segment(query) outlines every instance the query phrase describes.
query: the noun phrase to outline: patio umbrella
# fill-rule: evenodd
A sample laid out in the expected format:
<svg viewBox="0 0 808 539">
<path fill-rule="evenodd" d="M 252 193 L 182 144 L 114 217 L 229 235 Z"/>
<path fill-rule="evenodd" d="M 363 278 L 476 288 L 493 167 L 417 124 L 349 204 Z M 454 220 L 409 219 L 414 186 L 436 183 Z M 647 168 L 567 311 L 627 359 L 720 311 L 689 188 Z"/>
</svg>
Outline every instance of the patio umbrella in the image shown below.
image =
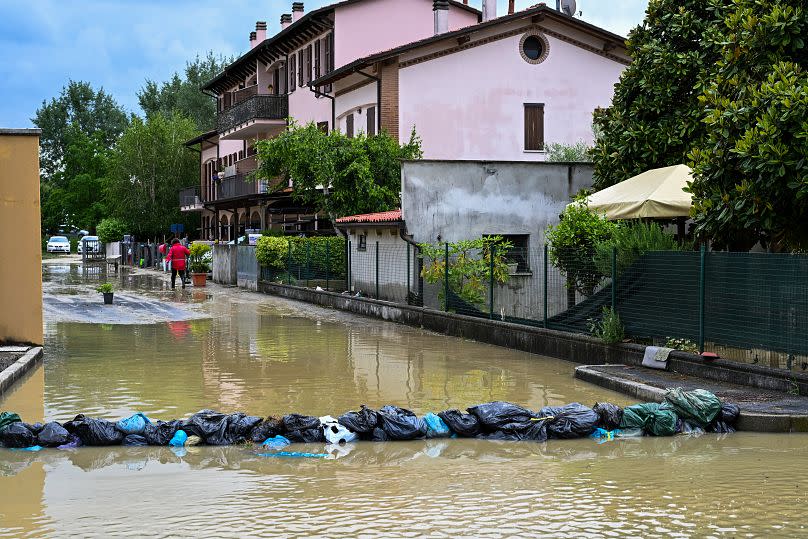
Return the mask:
<svg viewBox="0 0 808 539">
<path fill-rule="evenodd" d="M 606 216 L 609 220 L 647 218 L 655 218 L 666 219 L 682 217 L 688 217 L 692 203 L 692 195 L 683 190 L 692 179 L 692 171 L 687 165 L 676 165 L 647 171 L 596 193 L 588 197 L 588 204 L 591 209 Z"/>
</svg>

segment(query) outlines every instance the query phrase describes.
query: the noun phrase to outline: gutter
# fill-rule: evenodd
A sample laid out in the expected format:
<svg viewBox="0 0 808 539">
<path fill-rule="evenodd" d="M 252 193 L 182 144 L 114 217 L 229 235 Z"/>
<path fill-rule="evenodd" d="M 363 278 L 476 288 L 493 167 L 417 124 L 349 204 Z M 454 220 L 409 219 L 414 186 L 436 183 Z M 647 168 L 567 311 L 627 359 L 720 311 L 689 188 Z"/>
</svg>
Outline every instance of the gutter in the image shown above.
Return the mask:
<svg viewBox="0 0 808 539">
<path fill-rule="evenodd" d="M 332 131 L 336 129 L 335 112 L 335 97 L 321 92 L 313 86 L 309 85 L 308 88 L 312 92 L 317 96 L 327 98 L 331 100 L 331 129 Z"/>
</svg>

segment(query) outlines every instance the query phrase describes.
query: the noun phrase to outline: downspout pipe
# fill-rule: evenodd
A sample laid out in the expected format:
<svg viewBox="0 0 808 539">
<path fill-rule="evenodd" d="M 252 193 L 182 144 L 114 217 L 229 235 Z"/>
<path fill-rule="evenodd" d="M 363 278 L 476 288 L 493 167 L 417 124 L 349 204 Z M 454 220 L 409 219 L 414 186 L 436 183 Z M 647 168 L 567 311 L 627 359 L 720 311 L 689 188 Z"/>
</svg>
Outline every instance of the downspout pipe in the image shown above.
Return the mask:
<svg viewBox="0 0 808 539">
<path fill-rule="evenodd" d="M 377 89 L 377 130 L 377 134 L 381 132 L 381 107 L 382 97 L 381 78 L 370 74 L 366 73 L 359 69 L 358 68 L 355 72 L 363 76 L 372 80 L 376 81 Z"/>
<path fill-rule="evenodd" d="M 308 86 L 309 90 L 315 94 L 316 96 L 323 97 L 327 98 L 331 100 L 331 117 L 332 115 L 331 122 L 331 129 L 332 131 L 336 129 L 335 114 L 335 97 L 321 92 L 313 86 Z"/>
<path fill-rule="evenodd" d="M 419 256 L 420 252 L 420 248 L 417 242 L 414 241 L 411 237 L 406 234 L 406 224 L 402 221 L 399 227 L 399 237 L 407 243 L 413 246 L 417 261 L 417 272 L 416 274 L 418 278 L 418 297 L 421 301 L 421 306 L 423 306 L 423 279 L 421 275 L 423 267 L 423 259 Z"/>
</svg>

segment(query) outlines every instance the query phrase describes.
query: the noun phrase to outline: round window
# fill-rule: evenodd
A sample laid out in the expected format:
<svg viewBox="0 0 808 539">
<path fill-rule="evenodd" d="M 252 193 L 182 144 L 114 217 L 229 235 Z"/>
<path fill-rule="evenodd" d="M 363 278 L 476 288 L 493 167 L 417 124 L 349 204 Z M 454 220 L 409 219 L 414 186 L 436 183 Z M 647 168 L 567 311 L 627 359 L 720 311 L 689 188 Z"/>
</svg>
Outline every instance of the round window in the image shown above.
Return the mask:
<svg viewBox="0 0 808 539">
<path fill-rule="evenodd" d="M 520 43 L 520 54 L 525 61 L 532 64 L 538 64 L 544 61 L 548 57 L 549 44 L 545 36 L 537 31 L 531 31 L 522 36 Z"/>
<path fill-rule="evenodd" d="M 527 37 L 524 42 L 523 47 L 523 51 L 526 57 L 532 60 L 536 61 L 542 56 L 544 47 L 542 42 L 536 35 L 532 35 Z"/>
</svg>

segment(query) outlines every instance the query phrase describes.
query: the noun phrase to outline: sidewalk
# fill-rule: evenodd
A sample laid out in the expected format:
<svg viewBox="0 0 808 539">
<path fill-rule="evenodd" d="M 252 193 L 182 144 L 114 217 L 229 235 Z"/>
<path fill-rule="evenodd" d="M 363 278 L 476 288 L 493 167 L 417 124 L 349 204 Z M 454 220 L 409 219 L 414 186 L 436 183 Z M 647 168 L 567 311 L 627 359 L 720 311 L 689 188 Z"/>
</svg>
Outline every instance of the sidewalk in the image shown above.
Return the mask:
<svg viewBox="0 0 808 539">
<path fill-rule="evenodd" d="M 589 365 L 577 367 L 575 371 L 576 378 L 646 401 L 661 401 L 667 388 L 681 387 L 686 390 L 705 389 L 715 394 L 721 399 L 738 404 L 741 410 L 738 426 L 739 430 L 762 432 L 808 432 L 808 397 L 728 383 L 672 372 L 650 369 L 644 367 L 619 365 Z"/>
</svg>

